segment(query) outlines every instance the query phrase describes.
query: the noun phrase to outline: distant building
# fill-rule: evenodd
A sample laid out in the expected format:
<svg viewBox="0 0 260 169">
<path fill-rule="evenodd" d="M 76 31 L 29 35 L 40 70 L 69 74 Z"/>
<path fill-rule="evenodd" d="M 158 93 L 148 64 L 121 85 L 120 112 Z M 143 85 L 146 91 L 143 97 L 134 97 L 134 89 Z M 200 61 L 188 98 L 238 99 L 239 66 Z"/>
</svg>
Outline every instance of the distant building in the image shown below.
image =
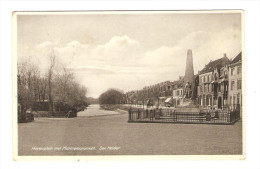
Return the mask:
<svg viewBox="0 0 260 169">
<path fill-rule="evenodd" d="M 125 94 L 126 96 L 126 103 L 129 104 L 136 104 L 137 92 L 138 91 L 130 91 Z"/>
<path fill-rule="evenodd" d="M 128 104 L 150 104 L 158 106 L 171 106 L 182 105 L 184 101 L 184 99 L 194 99 L 196 96 L 197 91 L 196 88 L 197 83 L 196 83 L 195 79 L 198 75 L 194 76 L 192 50 L 188 50 L 187 53 L 185 72 L 185 75 L 182 77 L 178 77 L 180 78 L 176 81 L 172 82 L 173 81 L 166 81 L 149 86 L 145 86 L 143 89 L 135 91 L 131 91 L 126 93 L 126 99 Z"/>
<path fill-rule="evenodd" d="M 209 62 L 199 73 L 199 84 L 197 87 L 197 97 L 199 105 L 203 107 L 209 107 L 218 108 L 220 109 L 225 107 L 228 103 L 228 66 L 227 66 L 230 62 L 230 60 L 226 57 L 226 53 L 222 58 L 212 61 Z"/>
<path fill-rule="evenodd" d="M 173 97 L 172 95 L 173 101 L 173 106 L 182 105 L 183 103 L 184 93 L 183 89 L 184 83 L 184 78 L 182 77 L 180 77 L 179 80 L 173 82 Z"/>
<path fill-rule="evenodd" d="M 229 108 L 234 109 L 238 104 L 238 106 L 242 106 L 242 53 L 240 52 L 231 62 L 228 66 L 229 72 L 229 95 L 228 93 L 229 99 L 229 103 L 231 107 Z M 240 110 L 242 110 L 241 108 Z"/>
</svg>

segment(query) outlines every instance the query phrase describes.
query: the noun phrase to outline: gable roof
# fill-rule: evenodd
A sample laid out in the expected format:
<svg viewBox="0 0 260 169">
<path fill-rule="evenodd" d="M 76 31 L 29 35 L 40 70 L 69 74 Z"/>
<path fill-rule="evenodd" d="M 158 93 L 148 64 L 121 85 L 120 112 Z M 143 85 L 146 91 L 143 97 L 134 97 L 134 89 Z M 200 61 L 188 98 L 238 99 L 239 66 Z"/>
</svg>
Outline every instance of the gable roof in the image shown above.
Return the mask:
<svg viewBox="0 0 260 169">
<path fill-rule="evenodd" d="M 240 52 L 231 62 L 230 64 L 232 64 L 240 61 L 241 60 L 242 62 L 242 52 Z"/>
<path fill-rule="evenodd" d="M 225 65 L 226 63 L 229 64 L 230 60 L 225 56 L 221 58 L 210 62 L 206 65 L 205 66 L 200 72 L 199 74 L 202 74 L 210 72 L 214 70 L 214 68 L 217 68 L 215 67 L 219 68 Z"/>
<path fill-rule="evenodd" d="M 183 86 L 184 81 L 184 77 L 182 77 L 179 79 L 174 81 L 172 84 L 174 90 L 180 88 L 184 87 Z"/>
</svg>

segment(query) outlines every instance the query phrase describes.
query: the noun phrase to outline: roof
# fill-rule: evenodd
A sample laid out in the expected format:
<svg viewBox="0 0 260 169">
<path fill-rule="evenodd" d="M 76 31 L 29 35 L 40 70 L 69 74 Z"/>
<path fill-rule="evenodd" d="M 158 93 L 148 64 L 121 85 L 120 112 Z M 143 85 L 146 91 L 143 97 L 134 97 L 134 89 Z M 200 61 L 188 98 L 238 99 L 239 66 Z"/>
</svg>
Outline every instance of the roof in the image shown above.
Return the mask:
<svg viewBox="0 0 260 169">
<path fill-rule="evenodd" d="M 217 68 L 215 67 L 219 68 L 225 65 L 226 62 L 227 64 L 231 61 L 225 56 L 221 58 L 213 61 L 211 61 L 206 65 L 205 66 L 200 72 L 199 74 L 202 74 L 210 72 L 214 70 L 214 68 Z"/>
<path fill-rule="evenodd" d="M 230 64 L 236 63 L 240 61 L 241 59 L 242 61 L 242 52 L 240 52 L 231 62 Z"/>
<path fill-rule="evenodd" d="M 173 82 L 172 84 L 174 87 L 174 89 L 176 89 L 175 86 L 176 84 L 178 89 L 179 88 L 182 87 L 184 82 L 184 78 L 182 76 L 182 78 Z"/>
</svg>

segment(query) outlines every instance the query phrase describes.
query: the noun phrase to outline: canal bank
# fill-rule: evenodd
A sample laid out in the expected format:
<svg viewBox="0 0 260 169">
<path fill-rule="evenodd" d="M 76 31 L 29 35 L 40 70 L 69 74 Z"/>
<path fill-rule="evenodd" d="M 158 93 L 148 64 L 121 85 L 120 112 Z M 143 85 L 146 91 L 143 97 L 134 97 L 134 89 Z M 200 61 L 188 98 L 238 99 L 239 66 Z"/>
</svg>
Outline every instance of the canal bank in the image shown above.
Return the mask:
<svg viewBox="0 0 260 169">
<path fill-rule="evenodd" d="M 113 109 L 109 107 L 111 109 L 108 109 L 108 106 L 106 107 L 103 106 L 98 104 L 91 104 L 93 105 L 89 105 L 88 108 L 87 108 L 83 111 L 77 113 L 77 116 L 80 117 L 87 117 L 100 116 L 104 116 L 115 115 L 128 113 L 127 109 L 129 108 L 125 107 L 124 110 L 121 105 L 121 107 L 117 106 L 113 106 Z"/>
</svg>

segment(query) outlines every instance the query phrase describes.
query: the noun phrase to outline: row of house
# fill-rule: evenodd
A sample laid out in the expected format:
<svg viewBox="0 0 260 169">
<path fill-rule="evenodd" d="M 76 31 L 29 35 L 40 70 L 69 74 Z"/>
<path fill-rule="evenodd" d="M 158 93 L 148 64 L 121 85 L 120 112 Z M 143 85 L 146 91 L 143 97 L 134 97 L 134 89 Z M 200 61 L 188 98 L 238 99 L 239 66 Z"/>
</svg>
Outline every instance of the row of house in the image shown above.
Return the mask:
<svg viewBox="0 0 260 169">
<path fill-rule="evenodd" d="M 186 72 L 184 77 L 180 76 L 178 80 L 173 81 L 167 81 L 150 86 L 145 87 L 141 90 L 132 91 L 126 93 L 127 103 L 130 104 L 147 104 L 163 106 L 173 106 L 184 105 L 189 100 L 193 100 L 197 104 L 204 108 L 209 107 L 221 109 L 227 107 L 233 108 L 238 105 L 242 106 L 242 54 L 241 52 L 232 60 L 227 58 L 225 53 L 223 57 L 216 60 L 212 61 L 205 65 L 205 67 L 195 75 L 193 75 L 193 64 L 191 63 L 186 64 L 186 70 L 192 67 L 192 71 L 188 75 L 194 78 L 188 80 L 192 82 L 191 91 L 192 95 L 187 98 L 187 84 L 191 84 L 184 78 L 188 76 Z M 188 57 L 190 52 L 188 51 Z"/>
<path fill-rule="evenodd" d="M 199 73 L 199 84 L 197 87 L 197 98 L 198 104 L 204 107 L 208 107 L 208 106 L 216 108 L 222 108 L 226 107 L 231 106 L 230 108 L 234 108 L 237 104 L 238 105 L 242 106 L 242 99 L 241 101 L 242 95 L 242 53 L 240 52 L 233 60 L 229 60 L 224 54 L 224 57 L 211 62 L 206 65 Z"/>
</svg>

